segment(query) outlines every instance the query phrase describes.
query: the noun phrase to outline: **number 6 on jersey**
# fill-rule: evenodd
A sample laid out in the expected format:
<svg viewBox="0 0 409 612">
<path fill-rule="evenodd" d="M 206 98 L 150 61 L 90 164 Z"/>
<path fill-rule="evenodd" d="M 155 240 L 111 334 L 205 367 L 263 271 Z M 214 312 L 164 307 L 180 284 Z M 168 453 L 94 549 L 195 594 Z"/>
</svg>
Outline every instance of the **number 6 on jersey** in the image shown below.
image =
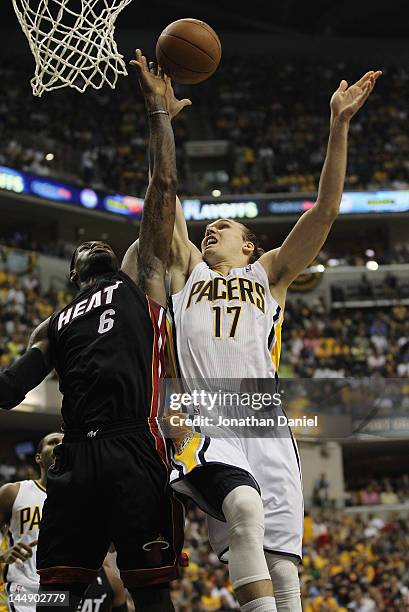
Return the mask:
<svg viewBox="0 0 409 612">
<path fill-rule="evenodd" d="M 113 326 L 115 321 L 112 317 L 116 314 L 114 309 L 107 309 L 101 314 L 98 331 L 99 334 L 103 334 L 107 332 L 112 329 Z"/>
</svg>

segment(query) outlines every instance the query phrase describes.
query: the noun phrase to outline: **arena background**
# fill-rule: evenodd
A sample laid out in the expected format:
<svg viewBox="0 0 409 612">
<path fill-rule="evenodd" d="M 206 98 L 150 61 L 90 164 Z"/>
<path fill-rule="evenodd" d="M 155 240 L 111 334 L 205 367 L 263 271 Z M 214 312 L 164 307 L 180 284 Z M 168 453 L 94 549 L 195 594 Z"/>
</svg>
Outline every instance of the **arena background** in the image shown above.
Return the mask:
<svg viewBox="0 0 409 612">
<path fill-rule="evenodd" d="M 383 69 L 383 76 L 366 107 L 354 119 L 350 137 L 348 174 L 340 216 L 318 258 L 292 288 L 286 305 L 280 377 L 305 381 L 290 407 L 296 414 L 307 410 L 349 419 L 342 437 L 334 429 L 314 436 L 298 431 L 306 505 L 304 562 L 300 570 L 306 612 L 334 610 L 409 610 L 409 450 L 409 146 L 408 123 L 409 78 L 408 9 L 398 0 L 363 2 L 301 2 L 286 0 L 274 4 L 255 0 L 241 10 L 221 1 L 203 6 L 195 2 L 150 2 L 147 8 L 134 1 L 118 19 L 117 41 L 126 58 L 137 45 L 151 56 L 158 33 L 171 21 L 188 15 L 208 21 L 221 36 L 223 59 L 217 74 L 202 85 L 175 88 L 177 94 L 194 102 L 175 122 L 180 192 L 191 235 L 197 243 L 207 222 L 220 216 L 243 220 L 261 237 L 263 247 L 277 247 L 299 215 L 314 202 L 327 139 L 329 99 L 342 77 L 351 83 L 368 69 Z M 134 75 L 120 79 L 116 90 L 89 91 L 82 95 L 67 89 L 33 98 L 29 82 L 34 67 L 33 60 L 10 5 L 1 7 L 0 51 L 0 367 L 4 367 L 23 352 L 31 329 L 69 299 L 68 262 L 74 246 L 84 240 L 101 238 L 111 243 L 120 257 L 137 234 L 147 176 L 145 115 Z M 60 428 L 60 399 L 56 378 L 52 375 L 17 408 L 0 414 L 0 483 L 34 477 L 34 448 L 43 434 Z M 185 547 L 191 560 L 173 591 L 177 612 L 237 609 L 224 568 L 209 550 L 203 513 L 193 507 L 188 516 Z M 312 397 L 304 390 L 311 383 L 315 390 Z M 368 390 L 382 399 L 367 400 Z M 340 392 L 334 381 L 346 381 Z"/>
</svg>

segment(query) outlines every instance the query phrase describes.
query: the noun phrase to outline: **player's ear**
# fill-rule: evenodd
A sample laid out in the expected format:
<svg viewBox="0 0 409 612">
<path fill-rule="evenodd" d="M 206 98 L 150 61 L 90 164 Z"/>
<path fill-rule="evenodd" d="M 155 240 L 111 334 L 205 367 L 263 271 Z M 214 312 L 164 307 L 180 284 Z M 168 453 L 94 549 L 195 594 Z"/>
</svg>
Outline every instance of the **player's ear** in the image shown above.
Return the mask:
<svg viewBox="0 0 409 612">
<path fill-rule="evenodd" d="M 35 456 L 35 462 L 38 464 L 42 463 L 41 462 L 41 455 L 38 453 L 36 453 Z"/>
<path fill-rule="evenodd" d="M 75 269 L 72 271 L 71 271 L 69 279 L 72 284 L 77 288 L 79 288 L 79 276 Z"/>
<path fill-rule="evenodd" d="M 250 256 L 254 251 L 255 250 L 255 246 L 253 242 L 249 241 L 245 241 L 243 245 L 243 252 L 246 256 Z"/>
</svg>

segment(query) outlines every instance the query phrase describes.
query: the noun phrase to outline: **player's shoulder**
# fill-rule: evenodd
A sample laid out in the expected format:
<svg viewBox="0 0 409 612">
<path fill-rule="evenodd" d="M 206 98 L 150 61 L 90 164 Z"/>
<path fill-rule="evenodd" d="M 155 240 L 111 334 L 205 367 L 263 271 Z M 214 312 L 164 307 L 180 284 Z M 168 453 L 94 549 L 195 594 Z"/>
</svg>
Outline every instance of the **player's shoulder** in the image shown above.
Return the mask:
<svg viewBox="0 0 409 612">
<path fill-rule="evenodd" d="M 0 487 L 0 506 L 3 507 L 6 505 L 11 508 L 15 501 L 20 490 L 23 481 L 17 481 L 19 482 L 6 483 Z"/>
<path fill-rule="evenodd" d="M 197 281 L 206 270 L 207 273 L 210 269 L 207 263 L 201 257 L 196 260 L 195 265 L 189 269 L 189 273 L 187 275 L 177 270 L 172 270 L 170 273 L 170 292 L 172 297 L 182 294 L 185 289 L 193 282 Z"/>
</svg>

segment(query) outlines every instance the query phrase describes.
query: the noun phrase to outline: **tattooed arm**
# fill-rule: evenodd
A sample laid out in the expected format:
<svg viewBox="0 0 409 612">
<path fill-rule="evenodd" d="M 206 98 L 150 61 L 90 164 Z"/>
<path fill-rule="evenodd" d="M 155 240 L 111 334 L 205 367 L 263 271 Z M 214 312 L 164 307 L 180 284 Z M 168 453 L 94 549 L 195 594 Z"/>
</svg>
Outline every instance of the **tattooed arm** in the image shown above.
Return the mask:
<svg viewBox="0 0 409 612">
<path fill-rule="evenodd" d="M 152 174 L 146 194 L 138 244 L 131 246 L 124 258 L 122 269 L 131 276 L 146 294 L 163 306 L 166 306 L 165 274 L 169 256 L 174 226 L 177 177 L 174 136 L 169 115 L 166 109 L 165 94 L 167 83 L 160 69 L 148 68 L 146 59 L 137 49 L 134 64 L 138 71 L 140 85 L 144 95 L 149 121 L 149 157 L 152 161 Z"/>
</svg>

